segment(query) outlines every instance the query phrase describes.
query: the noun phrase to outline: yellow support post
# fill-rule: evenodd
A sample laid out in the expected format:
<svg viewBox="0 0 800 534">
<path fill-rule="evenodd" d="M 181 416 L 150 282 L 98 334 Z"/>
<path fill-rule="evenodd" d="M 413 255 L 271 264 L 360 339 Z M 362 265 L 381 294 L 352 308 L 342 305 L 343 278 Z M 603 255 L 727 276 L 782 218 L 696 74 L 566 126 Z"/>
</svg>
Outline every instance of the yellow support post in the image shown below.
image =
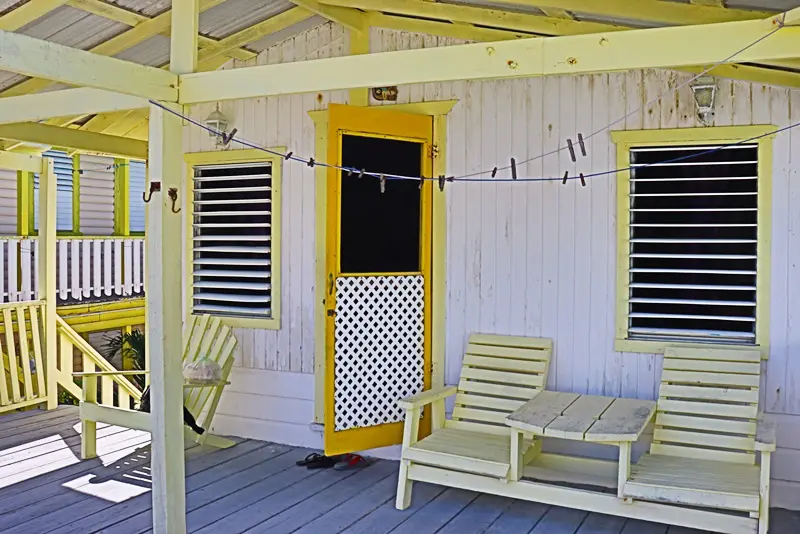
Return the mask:
<svg viewBox="0 0 800 534">
<path fill-rule="evenodd" d="M 72 200 L 72 222 L 71 233 L 77 235 L 81 235 L 81 212 L 80 189 L 81 172 L 80 167 L 80 154 L 77 153 L 73 155 L 73 168 L 72 177 L 73 181 Z"/>
<path fill-rule="evenodd" d="M 353 31 L 349 31 L 350 47 L 350 55 L 368 54 L 370 46 L 369 29 L 359 32 Z M 368 86 L 363 88 L 351 89 L 349 92 L 349 104 L 355 106 L 369 106 L 369 90 Z"/>
<path fill-rule="evenodd" d="M 17 174 L 17 235 L 24 237 L 31 235 L 33 228 L 33 183 L 34 177 L 32 172 L 18 171 Z"/>
<path fill-rule="evenodd" d="M 114 235 L 119 236 L 130 236 L 130 196 L 129 192 L 130 166 L 129 160 L 125 159 L 115 159 L 114 188 Z"/>
<path fill-rule="evenodd" d="M 55 409 L 58 404 L 57 388 L 56 311 L 56 219 L 57 209 L 56 198 L 57 194 L 56 185 L 56 178 L 53 161 L 49 158 L 42 158 L 42 170 L 40 175 L 39 200 L 39 255 L 38 259 L 39 283 L 38 291 L 40 298 L 45 301 L 43 322 L 46 362 L 46 375 L 47 409 Z"/>
</svg>

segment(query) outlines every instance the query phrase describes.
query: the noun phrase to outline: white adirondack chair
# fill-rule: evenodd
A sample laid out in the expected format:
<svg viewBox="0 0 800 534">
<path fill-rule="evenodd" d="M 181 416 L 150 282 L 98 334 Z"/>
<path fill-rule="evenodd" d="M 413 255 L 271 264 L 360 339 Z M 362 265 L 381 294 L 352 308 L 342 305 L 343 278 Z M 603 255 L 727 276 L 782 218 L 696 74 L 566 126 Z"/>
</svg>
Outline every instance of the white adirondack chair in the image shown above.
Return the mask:
<svg viewBox="0 0 800 534">
<path fill-rule="evenodd" d="M 233 351 L 237 342 L 230 327 L 223 325 L 219 318 L 206 315 L 198 315 L 191 318 L 185 329 L 183 339 L 183 362 L 194 361 L 206 357 L 218 363 L 222 370 L 222 379 L 219 383 L 199 385 L 186 384 L 184 392 L 184 404 L 196 419 L 199 426 L 207 430 L 203 435 L 197 435 L 186 428 L 187 437 L 200 443 L 222 448 L 232 446 L 234 442 L 218 436 L 210 435 L 208 431 L 233 365 Z M 133 429 L 147 431 L 151 430 L 151 414 L 135 410 L 100 404 L 97 400 L 96 377 L 116 374 L 121 376 L 146 372 L 122 371 L 117 373 L 103 372 L 86 372 L 73 374 L 83 377 L 83 400 L 80 404 L 80 414 L 82 425 L 82 455 L 84 459 L 96 457 L 96 436 L 94 431 L 97 421 Z"/>
<path fill-rule="evenodd" d="M 734 350 L 683 348 L 666 348 L 658 402 L 654 438 L 649 454 L 645 454 L 631 469 L 630 476 L 621 491 L 622 497 L 750 513 L 748 517 L 733 517 L 727 512 L 713 525 L 721 532 L 751 531 L 766 534 L 768 529 L 770 465 L 770 455 L 775 449 L 775 430 L 773 425 L 759 418 L 758 410 L 761 354 L 756 350 Z M 760 465 L 756 465 L 756 452 L 760 452 Z"/>
<path fill-rule="evenodd" d="M 532 398 L 545 387 L 552 350 L 552 340 L 520 337 L 475 334 L 470 336 L 458 386 L 426 391 L 399 402 L 406 412 L 396 504 L 396 509 L 405 509 L 410 505 L 413 480 L 412 464 L 422 464 L 450 470 L 484 475 L 506 480 L 511 476 L 511 447 L 510 430 L 504 423 L 504 418 Z M 452 419 L 438 421 L 435 416 L 431 435 L 418 441 L 421 407 L 431 404 L 443 414 L 445 397 L 456 394 Z M 536 451 L 531 441 L 525 441 L 528 454 Z"/>
</svg>

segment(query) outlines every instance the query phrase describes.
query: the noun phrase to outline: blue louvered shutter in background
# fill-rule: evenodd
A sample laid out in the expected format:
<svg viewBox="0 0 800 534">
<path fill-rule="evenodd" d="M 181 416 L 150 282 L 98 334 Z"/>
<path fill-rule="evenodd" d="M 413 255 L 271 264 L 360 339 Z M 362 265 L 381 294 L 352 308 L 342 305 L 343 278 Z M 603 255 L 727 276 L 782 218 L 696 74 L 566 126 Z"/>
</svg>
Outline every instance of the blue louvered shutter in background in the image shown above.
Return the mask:
<svg viewBox="0 0 800 534">
<path fill-rule="evenodd" d="M 55 173 L 57 177 L 57 231 L 73 231 L 72 224 L 72 219 L 73 207 L 72 203 L 73 191 L 73 160 L 71 156 L 61 151 L 50 150 L 41 155 L 53 159 Z M 37 173 L 34 177 L 34 229 L 38 231 L 39 181 L 39 176 Z"/>
<path fill-rule="evenodd" d="M 130 232 L 145 232 L 145 204 L 142 197 L 146 184 L 146 163 L 143 161 L 130 160 L 129 185 L 130 225 Z"/>
</svg>

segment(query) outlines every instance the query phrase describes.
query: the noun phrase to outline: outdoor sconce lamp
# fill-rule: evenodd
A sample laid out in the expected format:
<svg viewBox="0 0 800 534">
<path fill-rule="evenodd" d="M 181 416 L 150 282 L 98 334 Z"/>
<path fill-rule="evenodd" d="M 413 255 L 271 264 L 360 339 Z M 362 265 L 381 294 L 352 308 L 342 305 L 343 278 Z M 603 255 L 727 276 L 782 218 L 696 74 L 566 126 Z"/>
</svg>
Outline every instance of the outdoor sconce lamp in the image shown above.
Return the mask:
<svg viewBox="0 0 800 534">
<path fill-rule="evenodd" d="M 697 108 L 697 113 L 698 117 L 703 124 L 707 126 L 712 124 L 714 117 L 714 108 L 717 86 L 714 78 L 710 76 L 703 76 L 698 78 L 690 85 L 695 101 Z"/>
<path fill-rule="evenodd" d="M 210 137 L 215 138 L 216 144 L 218 147 L 226 145 L 225 133 L 227 135 L 228 119 L 219 109 L 219 103 L 216 108 L 206 119 L 205 122 L 206 126 L 210 129 L 209 132 Z"/>
</svg>

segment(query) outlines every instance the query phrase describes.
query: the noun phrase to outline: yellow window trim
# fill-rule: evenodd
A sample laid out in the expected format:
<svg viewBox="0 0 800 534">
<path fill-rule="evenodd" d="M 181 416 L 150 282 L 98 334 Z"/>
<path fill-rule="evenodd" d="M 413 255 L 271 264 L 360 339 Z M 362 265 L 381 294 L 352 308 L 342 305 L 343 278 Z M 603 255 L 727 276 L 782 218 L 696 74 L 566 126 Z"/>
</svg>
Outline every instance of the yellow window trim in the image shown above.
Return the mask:
<svg viewBox="0 0 800 534">
<path fill-rule="evenodd" d="M 34 172 L 18 171 L 18 181 L 17 191 L 18 195 L 17 210 L 17 228 L 19 236 L 37 236 L 39 231 L 35 229 L 34 196 Z M 65 237 L 74 237 L 81 236 L 80 225 L 80 154 L 72 154 L 73 165 L 72 218 L 72 230 L 58 230 L 57 235 Z M 67 151 L 66 150 L 53 147 L 53 150 Z"/>
<path fill-rule="evenodd" d="M 324 305 L 326 281 L 327 181 L 327 170 L 317 165 L 315 177 L 316 235 L 315 340 L 314 356 L 315 390 L 315 409 L 314 422 L 324 424 L 326 341 L 326 314 Z M 445 347 L 446 259 L 445 254 L 435 254 L 432 259 L 432 323 L 431 356 L 432 360 L 431 383 L 433 389 L 445 385 Z M 371 107 L 375 109 L 433 116 L 433 141 L 436 149 L 433 160 L 433 176 L 446 174 L 447 116 L 459 100 L 444 100 Z M 434 188 L 433 201 L 432 250 L 446 251 L 446 187 L 444 193 Z M 315 124 L 315 160 L 326 161 L 328 154 L 328 109 L 307 112 Z M 439 416 L 434 413 L 434 420 Z"/>
<path fill-rule="evenodd" d="M 768 135 L 752 142 L 758 143 L 758 220 L 756 318 L 756 346 L 760 349 L 763 358 L 767 358 L 769 351 L 769 337 L 771 220 L 773 143 L 774 135 Z M 618 172 L 617 191 L 617 266 L 615 338 L 614 349 L 618 352 L 651 353 L 662 354 L 667 346 L 674 345 L 708 347 L 707 344 L 647 341 L 628 339 L 628 317 L 629 281 L 628 276 L 630 221 L 629 205 L 630 171 Z M 736 143 L 773 132 L 779 127 L 772 125 L 724 127 L 617 131 L 611 132 L 612 141 L 617 145 L 617 169 L 629 167 L 629 153 L 631 148 L 643 146 L 696 145 L 719 143 Z M 747 346 L 715 344 L 714 347 L 735 349 L 752 348 Z"/>
<path fill-rule="evenodd" d="M 224 323 L 232 327 L 258 329 L 279 330 L 281 314 L 281 232 L 282 228 L 281 211 L 281 179 L 283 158 L 257 149 L 245 149 L 192 153 L 185 154 L 184 159 L 187 165 L 186 174 L 186 191 L 183 208 L 186 214 L 185 263 L 186 274 L 185 278 L 186 308 L 188 315 L 192 310 L 192 272 L 193 242 L 192 228 L 193 204 L 193 167 L 199 165 L 208 165 L 242 163 L 272 163 L 272 214 L 271 237 L 272 260 L 271 269 L 271 285 L 273 289 L 271 299 L 272 319 L 259 319 L 228 317 L 220 317 Z M 272 147 L 268 150 L 283 154 L 287 151 L 286 147 Z"/>
</svg>

